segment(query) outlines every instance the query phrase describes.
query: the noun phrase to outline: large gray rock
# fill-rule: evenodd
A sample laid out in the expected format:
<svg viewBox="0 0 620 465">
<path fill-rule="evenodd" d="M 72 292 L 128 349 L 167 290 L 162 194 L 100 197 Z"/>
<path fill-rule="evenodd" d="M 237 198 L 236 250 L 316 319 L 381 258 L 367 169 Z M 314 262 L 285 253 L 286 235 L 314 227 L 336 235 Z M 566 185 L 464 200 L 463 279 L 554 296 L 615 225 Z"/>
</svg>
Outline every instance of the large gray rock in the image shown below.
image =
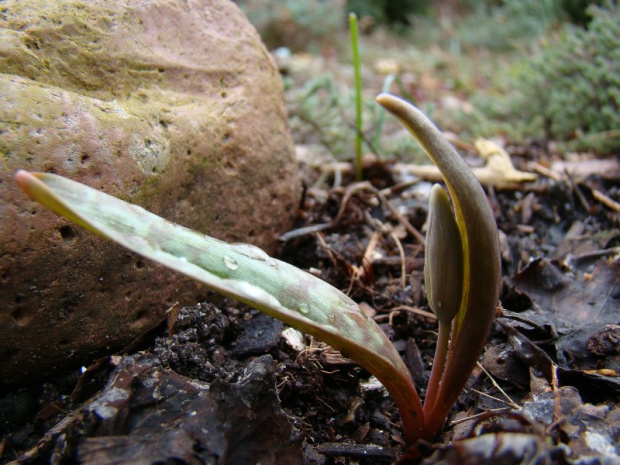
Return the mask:
<svg viewBox="0 0 620 465">
<path fill-rule="evenodd" d="M 4 0 L 0 26 L 0 167 L 0 388 L 11 387 L 81 363 L 122 346 L 155 322 L 172 302 L 192 303 L 205 297 L 205 289 L 74 226 L 27 199 L 11 179 L 16 168 L 54 172 L 85 183 L 146 208 L 173 221 L 229 241 L 250 242 L 272 251 L 278 235 L 290 227 L 298 201 L 298 180 L 279 75 L 259 37 L 235 4 L 227 0 L 88 0 Z"/>
</svg>

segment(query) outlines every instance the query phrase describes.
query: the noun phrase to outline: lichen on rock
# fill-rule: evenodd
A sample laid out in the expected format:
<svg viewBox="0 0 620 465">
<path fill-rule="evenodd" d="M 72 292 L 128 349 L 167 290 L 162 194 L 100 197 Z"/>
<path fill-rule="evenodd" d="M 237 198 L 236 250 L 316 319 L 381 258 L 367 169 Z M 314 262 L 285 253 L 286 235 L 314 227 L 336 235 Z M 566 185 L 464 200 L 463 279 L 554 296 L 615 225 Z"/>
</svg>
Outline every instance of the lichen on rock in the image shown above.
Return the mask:
<svg viewBox="0 0 620 465">
<path fill-rule="evenodd" d="M 205 297 L 203 290 L 186 279 L 151 264 L 72 226 L 30 202 L 16 187 L 11 177 L 16 169 L 55 172 L 140 205 L 168 219 L 225 240 L 250 242 L 271 251 L 279 234 L 290 227 L 298 201 L 299 185 L 279 74 L 257 33 L 232 1 L 132 0 L 125 2 L 63 0 L 49 3 L 42 0 L 5 0 L 0 25 L 0 155 L 0 235 L 1 301 L 6 304 L 0 310 L 0 379 L 5 387 L 46 375 L 67 366 L 87 363 L 91 357 L 121 346 L 160 317 L 167 305 L 177 301 L 188 304 Z"/>
</svg>

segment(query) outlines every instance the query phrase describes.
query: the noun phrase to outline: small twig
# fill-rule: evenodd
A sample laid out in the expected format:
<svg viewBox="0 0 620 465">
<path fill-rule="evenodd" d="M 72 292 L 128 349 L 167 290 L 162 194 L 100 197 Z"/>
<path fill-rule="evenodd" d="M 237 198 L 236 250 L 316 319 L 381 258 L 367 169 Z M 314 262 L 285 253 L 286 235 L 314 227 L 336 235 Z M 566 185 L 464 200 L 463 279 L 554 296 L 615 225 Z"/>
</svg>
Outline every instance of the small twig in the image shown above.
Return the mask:
<svg viewBox="0 0 620 465">
<path fill-rule="evenodd" d="M 478 415 L 474 418 L 474 422 L 467 437 L 473 437 L 478 426 L 482 421 L 499 416 L 504 416 L 517 421 L 523 426 L 531 427 L 534 431 L 534 432 L 542 436 L 544 431 L 539 424 L 535 422 L 526 415 L 525 415 L 520 412 L 516 412 L 509 408 L 502 408 L 504 409 L 489 410 Z"/>
<path fill-rule="evenodd" d="M 598 190 L 592 188 L 592 193 L 594 198 L 601 203 L 612 210 L 616 212 L 620 213 L 620 204 L 604 194 Z"/>
<path fill-rule="evenodd" d="M 401 305 L 396 307 L 391 310 L 388 316 L 389 324 L 392 325 L 393 315 L 401 311 L 406 311 L 428 318 L 432 320 L 438 320 L 435 314 L 418 308 Z"/>
<path fill-rule="evenodd" d="M 380 231 L 374 231 L 371 236 L 367 246 L 363 255 L 362 261 L 366 260 L 368 263 L 372 263 L 372 256 L 375 250 L 379 240 L 380 235 Z"/>
<path fill-rule="evenodd" d="M 317 400 L 327 407 L 331 412 L 335 412 L 336 410 L 330 405 L 325 401 L 319 397 L 316 397 L 316 401 Z M 323 372 L 327 374 L 331 374 L 334 372 Z M 338 372 L 337 370 L 336 372 Z"/>
<path fill-rule="evenodd" d="M 493 409 L 463 418 L 450 422 L 448 426 L 453 427 L 459 424 L 464 423 L 468 421 L 476 420 L 483 417 L 489 417 L 490 414 L 495 415 L 500 415 L 505 414 L 511 412 L 512 408 L 502 407 L 504 408 Z"/>
<path fill-rule="evenodd" d="M 420 179 L 415 179 L 417 180 L 412 180 L 401 182 L 393 186 L 385 188 L 380 191 L 384 196 L 389 197 L 397 192 L 398 192 L 412 186 L 420 183 Z"/>
<path fill-rule="evenodd" d="M 498 402 L 503 403 L 509 406 L 514 409 L 518 409 L 520 408 L 518 405 L 511 402 L 508 402 L 497 397 L 484 392 L 473 388 L 469 389 L 479 395 L 489 398 Z"/>
<path fill-rule="evenodd" d="M 479 152 L 478 148 L 473 144 L 464 141 L 452 133 L 444 132 L 444 135 L 452 145 L 459 149 L 464 150 L 470 153 L 474 154 L 478 154 Z"/>
<path fill-rule="evenodd" d="M 283 386 L 289 381 L 289 377 L 294 381 L 292 382 L 296 382 L 295 378 L 291 373 L 287 372 L 281 377 L 281 381 L 277 384 L 276 385 L 276 390 L 278 391 L 278 395 L 282 389 Z"/>
<path fill-rule="evenodd" d="M 425 244 L 425 238 L 391 203 L 387 197 L 381 191 L 377 189 L 368 182 L 363 182 L 361 183 L 357 183 L 351 186 L 347 190 L 343 199 L 343 207 L 345 201 L 355 192 L 359 190 L 367 190 L 374 193 L 385 207 L 389 210 L 411 235 L 415 237 L 421 244 Z M 344 214 L 344 209 L 342 206 L 333 222 L 334 224 L 338 223 Z"/>
<path fill-rule="evenodd" d="M 561 175 L 554 171 L 547 168 L 540 164 L 532 161 L 529 165 L 529 169 L 537 172 L 540 174 L 550 178 L 556 181 L 561 181 L 562 178 Z"/>
<path fill-rule="evenodd" d="M 554 429 L 564 423 L 566 420 L 562 412 L 561 401 L 561 397 L 559 389 L 559 383 L 557 374 L 558 368 L 557 364 L 551 363 L 551 385 L 553 393 L 553 398 L 554 402 L 553 409 L 553 422 L 546 428 L 546 432 L 549 433 Z"/>
<path fill-rule="evenodd" d="M 377 246 L 380 235 L 380 231 L 374 231 L 372 234 L 368 244 L 362 257 L 360 266 L 352 266 L 353 270 L 350 281 L 349 287 L 346 293 L 349 296 L 355 281 L 362 283 L 367 282 L 374 279 L 372 267 L 372 256 Z M 369 280 L 365 281 L 366 277 Z"/>
<path fill-rule="evenodd" d="M 612 247 L 610 248 L 604 249 L 596 251 L 588 252 L 572 256 L 572 260 L 578 262 L 584 260 L 606 256 L 620 254 L 620 247 Z"/>
<path fill-rule="evenodd" d="M 289 231 L 280 236 L 278 240 L 285 242 L 295 238 L 300 237 L 311 234 L 317 233 L 326 229 L 333 227 L 333 223 L 324 223 L 320 224 L 317 224 L 304 227 Z"/>
<path fill-rule="evenodd" d="M 352 195 L 357 191 L 367 188 L 366 182 L 354 184 L 348 187 L 344 194 L 339 211 L 335 218 L 331 222 L 308 226 L 289 231 L 279 237 L 280 241 L 287 241 L 299 237 L 319 232 L 336 226 L 341 220 L 344 215 L 347 205 Z"/>
<path fill-rule="evenodd" d="M 354 193 L 372 188 L 372 185 L 368 182 L 361 182 L 350 185 L 346 190 L 342 200 L 341 206 L 336 217 L 332 221 L 333 226 L 339 224 L 343 217 L 346 210 L 346 206 Z"/>
<path fill-rule="evenodd" d="M 591 207 L 580 188 L 574 181 L 568 170 L 565 170 L 565 174 L 572 189 L 574 190 L 577 197 L 584 208 L 586 212 L 591 213 Z"/>
<path fill-rule="evenodd" d="M 559 384 L 557 373 L 558 367 L 559 366 L 554 363 L 552 363 L 551 379 L 552 385 L 552 389 L 554 393 L 558 390 Z"/>
<path fill-rule="evenodd" d="M 476 362 L 478 366 L 486 375 L 490 380 L 494 386 L 494 387 L 498 389 L 503 396 L 507 399 L 507 402 L 503 402 L 515 409 L 520 409 L 521 407 L 512 400 L 507 394 L 499 385 L 495 380 L 491 374 L 486 370 L 480 362 Z"/>
<path fill-rule="evenodd" d="M 381 202 L 396 218 L 411 235 L 422 245 L 425 243 L 425 238 L 391 203 L 387 197 L 381 191 L 377 189 L 368 182 L 356 183 L 348 187 L 344 194 L 340 208 L 337 215 L 331 222 L 318 225 L 309 226 L 288 232 L 279 237 L 280 240 L 285 241 L 298 237 L 327 229 L 338 225 L 344 216 L 348 202 L 353 194 L 359 191 L 366 190 L 375 194 Z"/>
<path fill-rule="evenodd" d="M 317 452 L 323 455 L 334 457 L 346 457 L 369 460 L 394 460 L 394 455 L 392 451 L 381 446 L 369 444 L 335 443 L 322 443 L 317 448 Z"/>
<path fill-rule="evenodd" d="M 320 244 L 323 249 L 324 249 L 328 256 L 334 267 L 334 268 L 338 267 L 338 262 L 336 259 L 334 251 L 327 245 L 322 234 L 320 232 L 316 234 L 316 236 Z"/>
<path fill-rule="evenodd" d="M 401 260 L 401 288 L 404 289 L 406 288 L 406 271 L 405 254 L 404 250 L 400 241 L 393 231 L 390 231 L 390 236 L 395 243 L 399 251 L 400 256 Z"/>
<path fill-rule="evenodd" d="M 425 244 L 425 239 L 423 235 L 401 214 L 381 192 L 375 188 L 371 186 L 372 189 L 376 194 L 380 200 L 390 211 L 398 220 L 413 237 L 421 244 Z"/>
</svg>

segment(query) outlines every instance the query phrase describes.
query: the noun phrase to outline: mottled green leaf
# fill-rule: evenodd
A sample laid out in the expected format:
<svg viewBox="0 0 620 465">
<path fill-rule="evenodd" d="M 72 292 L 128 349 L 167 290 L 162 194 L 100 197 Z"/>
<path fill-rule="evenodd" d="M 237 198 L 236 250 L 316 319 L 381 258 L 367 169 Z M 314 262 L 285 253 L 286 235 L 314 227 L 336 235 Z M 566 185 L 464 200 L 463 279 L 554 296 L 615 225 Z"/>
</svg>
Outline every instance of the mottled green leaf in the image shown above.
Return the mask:
<svg viewBox="0 0 620 465">
<path fill-rule="evenodd" d="M 421 406 L 408 370 L 392 344 L 375 322 L 364 314 L 353 300 L 327 283 L 291 265 L 273 258 L 257 247 L 246 244 L 230 244 L 172 223 L 143 209 L 76 182 L 53 174 L 19 171 L 16 175 L 17 182 L 30 197 L 70 220 L 147 258 L 151 259 L 201 282 L 223 294 L 239 300 L 314 336 L 341 351 L 374 374 L 392 394 L 401 409 L 410 413 L 403 415 L 411 434 L 419 434 L 423 426 Z"/>
</svg>

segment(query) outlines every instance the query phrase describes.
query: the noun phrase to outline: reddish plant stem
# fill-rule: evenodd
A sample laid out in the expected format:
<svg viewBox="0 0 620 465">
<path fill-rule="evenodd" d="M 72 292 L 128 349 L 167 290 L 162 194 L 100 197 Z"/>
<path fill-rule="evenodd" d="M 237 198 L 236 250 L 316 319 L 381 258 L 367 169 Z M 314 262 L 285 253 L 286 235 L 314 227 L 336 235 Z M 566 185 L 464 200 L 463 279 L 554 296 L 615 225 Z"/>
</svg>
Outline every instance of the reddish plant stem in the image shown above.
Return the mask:
<svg viewBox="0 0 620 465">
<path fill-rule="evenodd" d="M 448 323 L 439 321 L 438 338 L 433 364 L 423 408 L 425 418 L 428 418 L 428 416 L 434 407 L 439 389 L 440 381 L 443 374 L 446 363 L 446 358 L 448 350 L 449 340 L 451 328 L 451 322 Z"/>
</svg>

